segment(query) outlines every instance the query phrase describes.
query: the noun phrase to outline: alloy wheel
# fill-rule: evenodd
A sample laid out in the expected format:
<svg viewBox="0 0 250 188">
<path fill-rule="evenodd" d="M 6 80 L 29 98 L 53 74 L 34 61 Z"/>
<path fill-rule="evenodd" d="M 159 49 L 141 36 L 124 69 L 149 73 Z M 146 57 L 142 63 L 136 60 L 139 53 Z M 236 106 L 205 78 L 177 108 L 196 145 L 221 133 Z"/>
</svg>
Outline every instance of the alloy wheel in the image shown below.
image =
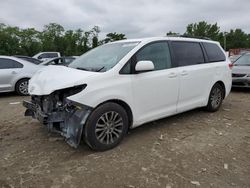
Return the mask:
<svg viewBox="0 0 250 188">
<path fill-rule="evenodd" d="M 97 140 L 100 142 L 104 144 L 112 144 L 118 140 L 122 134 L 123 130 L 123 122 L 122 118 L 120 114 L 114 111 L 110 111 L 103 114 L 98 120 L 96 124 L 95 132 Z"/>
<path fill-rule="evenodd" d="M 222 92 L 219 88 L 215 88 L 212 92 L 211 99 L 211 104 L 213 108 L 217 108 L 220 104 L 222 99 Z"/>
<path fill-rule="evenodd" d="M 23 95 L 27 95 L 28 93 L 28 80 L 25 80 L 27 81 L 23 81 L 22 84 L 21 82 L 18 88 L 21 94 L 22 93 Z"/>
</svg>

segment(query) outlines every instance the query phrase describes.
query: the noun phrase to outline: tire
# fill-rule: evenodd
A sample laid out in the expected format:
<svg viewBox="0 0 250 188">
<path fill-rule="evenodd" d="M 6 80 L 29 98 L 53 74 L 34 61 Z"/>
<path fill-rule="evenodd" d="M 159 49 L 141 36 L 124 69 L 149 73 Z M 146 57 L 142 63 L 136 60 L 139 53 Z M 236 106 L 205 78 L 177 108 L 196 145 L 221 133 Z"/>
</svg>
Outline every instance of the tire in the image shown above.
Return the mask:
<svg viewBox="0 0 250 188">
<path fill-rule="evenodd" d="M 89 146 L 91 148 L 94 150 L 99 151 L 103 151 L 111 149 L 115 147 L 120 143 L 127 132 L 128 128 L 128 116 L 124 108 L 116 103 L 110 102 L 102 105 L 96 108 L 90 115 L 85 125 L 84 132 L 84 137 L 85 141 Z"/>
<path fill-rule="evenodd" d="M 223 101 L 224 93 L 225 92 L 222 86 L 218 83 L 216 83 L 212 88 L 210 93 L 208 103 L 206 107 L 206 110 L 210 112 L 214 112 L 218 111 L 218 110 L 220 107 Z"/>
<path fill-rule="evenodd" d="M 28 90 L 28 85 L 29 79 L 22 79 L 20 80 L 16 83 L 15 90 L 19 95 L 23 95 L 24 96 L 29 95 Z"/>
</svg>

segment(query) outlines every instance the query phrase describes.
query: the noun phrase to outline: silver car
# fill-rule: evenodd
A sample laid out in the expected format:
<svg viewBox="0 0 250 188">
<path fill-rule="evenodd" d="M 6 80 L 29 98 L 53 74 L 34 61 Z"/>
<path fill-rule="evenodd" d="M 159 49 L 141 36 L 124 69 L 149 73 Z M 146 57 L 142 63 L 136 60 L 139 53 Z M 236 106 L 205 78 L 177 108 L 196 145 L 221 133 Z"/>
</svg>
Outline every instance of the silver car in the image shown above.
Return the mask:
<svg viewBox="0 0 250 188">
<path fill-rule="evenodd" d="M 0 56 L 0 92 L 10 92 L 15 91 L 20 95 L 28 95 L 28 83 L 29 79 L 33 76 L 33 74 L 43 66 L 39 65 L 36 65 L 32 63 L 15 57 L 5 56 Z"/>
<path fill-rule="evenodd" d="M 238 59 L 234 62 L 232 72 L 232 86 L 235 87 L 245 87 L 250 88 L 250 53 L 247 53 L 243 55 Z"/>
</svg>

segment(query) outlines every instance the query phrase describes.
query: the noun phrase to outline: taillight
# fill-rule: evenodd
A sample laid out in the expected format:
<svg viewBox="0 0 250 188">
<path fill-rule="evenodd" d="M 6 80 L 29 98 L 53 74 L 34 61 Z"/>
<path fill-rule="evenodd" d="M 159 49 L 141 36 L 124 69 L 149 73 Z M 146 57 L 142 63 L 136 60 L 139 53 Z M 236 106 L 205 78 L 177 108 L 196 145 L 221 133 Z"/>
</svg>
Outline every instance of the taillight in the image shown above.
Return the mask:
<svg viewBox="0 0 250 188">
<path fill-rule="evenodd" d="M 230 69 L 234 68 L 233 67 L 233 63 L 230 63 L 229 66 Z"/>
</svg>

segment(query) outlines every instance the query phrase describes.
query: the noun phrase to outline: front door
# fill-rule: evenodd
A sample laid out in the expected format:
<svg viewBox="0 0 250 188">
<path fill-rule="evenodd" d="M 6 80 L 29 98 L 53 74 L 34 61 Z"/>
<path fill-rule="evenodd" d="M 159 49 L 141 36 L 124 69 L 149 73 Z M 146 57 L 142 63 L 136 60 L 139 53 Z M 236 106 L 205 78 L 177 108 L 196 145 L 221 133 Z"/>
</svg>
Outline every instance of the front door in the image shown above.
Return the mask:
<svg viewBox="0 0 250 188">
<path fill-rule="evenodd" d="M 137 61 L 148 60 L 153 62 L 155 70 L 153 71 L 138 73 L 133 74 L 131 78 L 132 89 L 134 108 L 135 109 L 134 114 L 136 117 L 137 122 L 133 122 L 136 124 L 141 124 L 153 120 L 168 116 L 176 113 L 176 108 L 178 97 L 179 82 L 178 73 L 178 68 L 174 68 L 172 64 L 171 59 L 168 43 L 166 42 L 155 42 L 147 45 L 137 52 L 133 58 L 135 62 L 134 64 L 135 66 Z"/>
</svg>

